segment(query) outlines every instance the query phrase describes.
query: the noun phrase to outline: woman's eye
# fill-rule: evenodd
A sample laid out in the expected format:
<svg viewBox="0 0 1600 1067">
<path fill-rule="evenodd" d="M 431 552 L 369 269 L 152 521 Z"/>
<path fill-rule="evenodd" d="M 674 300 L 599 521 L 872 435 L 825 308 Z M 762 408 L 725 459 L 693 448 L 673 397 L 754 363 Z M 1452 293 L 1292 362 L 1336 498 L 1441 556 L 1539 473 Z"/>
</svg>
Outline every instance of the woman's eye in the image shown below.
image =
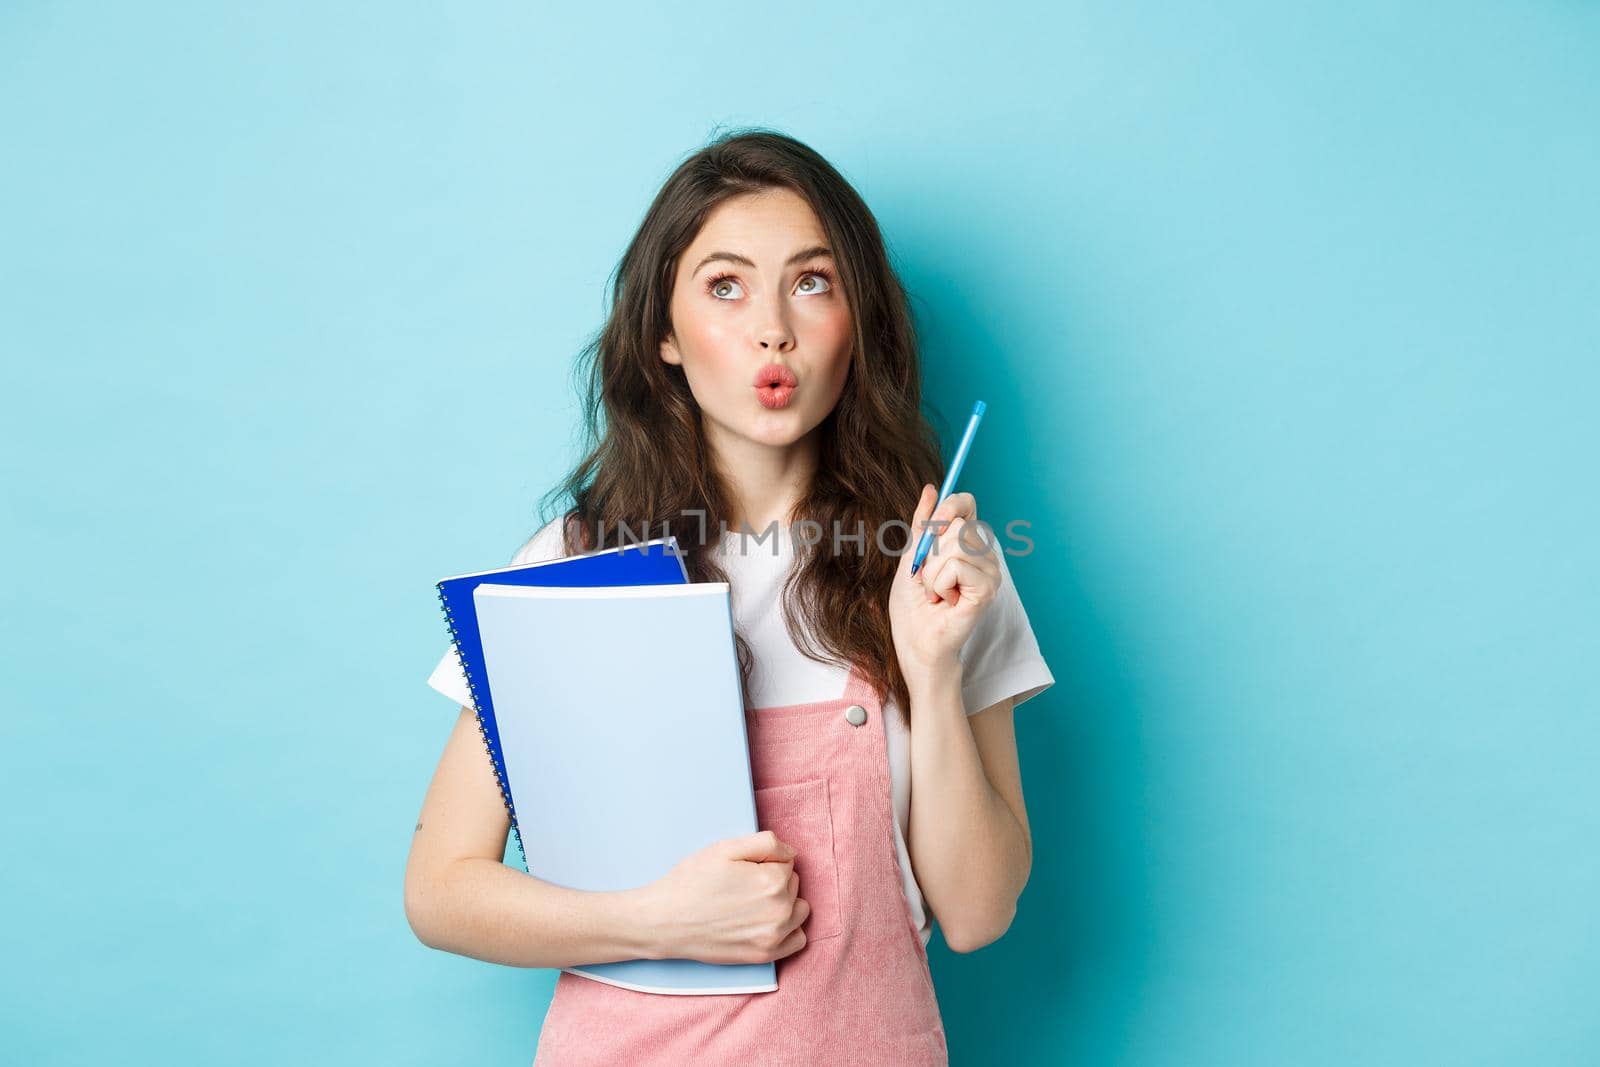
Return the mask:
<svg viewBox="0 0 1600 1067">
<path fill-rule="evenodd" d="M 826 277 L 819 273 L 812 273 L 802 278 L 800 285 L 801 291 L 807 294 L 825 292 L 830 289 L 831 285 Z M 813 283 L 809 288 L 805 287 L 809 281 Z"/>
<path fill-rule="evenodd" d="M 722 276 L 711 279 L 706 285 L 706 291 L 715 298 L 723 300 L 733 299 L 740 294 L 740 283 L 730 276 Z M 831 281 L 821 272 L 812 272 L 803 276 L 797 286 L 797 291 L 803 295 L 810 295 L 828 292 L 831 288 Z"/>
</svg>

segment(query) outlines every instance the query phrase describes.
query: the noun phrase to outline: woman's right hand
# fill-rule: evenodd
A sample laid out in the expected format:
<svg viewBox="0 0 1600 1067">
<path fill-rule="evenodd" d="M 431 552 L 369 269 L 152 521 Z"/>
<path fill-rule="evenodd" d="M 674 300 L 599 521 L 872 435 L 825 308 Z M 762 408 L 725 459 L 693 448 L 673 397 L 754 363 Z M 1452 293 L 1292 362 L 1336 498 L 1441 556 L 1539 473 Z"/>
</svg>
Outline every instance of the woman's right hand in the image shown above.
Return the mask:
<svg viewBox="0 0 1600 1067">
<path fill-rule="evenodd" d="M 808 902 L 798 897 L 799 879 L 793 868 L 795 848 L 779 840 L 772 830 L 763 830 L 749 835 L 717 841 L 689 855 L 643 891 L 658 932 L 661 958 L 687 958 L 713 963 L 762 963 L 788 956 L 803 947 L 807 939 L 802 924 L 811 910 Z"/>
</svg>

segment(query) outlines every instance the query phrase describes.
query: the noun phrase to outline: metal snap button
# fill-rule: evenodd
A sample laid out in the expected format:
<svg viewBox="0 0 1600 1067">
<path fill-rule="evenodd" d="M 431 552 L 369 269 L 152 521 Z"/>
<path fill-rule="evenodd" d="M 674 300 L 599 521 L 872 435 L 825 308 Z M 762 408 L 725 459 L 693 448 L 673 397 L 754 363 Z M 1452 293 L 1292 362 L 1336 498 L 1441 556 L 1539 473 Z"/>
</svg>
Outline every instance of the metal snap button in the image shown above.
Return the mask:
<svg viewBox="0 0 1600 1067">
<path fill-rule="evenodd" d="M 865 708 L 857 704 L 848 707 L 845 712 L 845 719 L 853 726 L 860 726 L 866 722 L 868 716 Z"/>
</svg>

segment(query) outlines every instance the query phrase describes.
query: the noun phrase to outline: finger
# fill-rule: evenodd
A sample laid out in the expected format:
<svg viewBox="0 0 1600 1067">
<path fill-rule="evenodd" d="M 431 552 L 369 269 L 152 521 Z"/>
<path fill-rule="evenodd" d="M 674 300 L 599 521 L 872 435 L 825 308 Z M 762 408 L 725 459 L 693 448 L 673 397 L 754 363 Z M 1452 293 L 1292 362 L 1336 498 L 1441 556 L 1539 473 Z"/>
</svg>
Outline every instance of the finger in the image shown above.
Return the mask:
<svg viewBox="0 0 1600 1067">
<path fill-rule="evenodd" d="M 772 896 L 791 900 L 796 891 L 795 876 L 792 862 L 767 861 L 757 865 L 759 872 L 767 876 Z"/>
<path fill-rule="evenodd" d="M 811 909 L 810 903 L 803 898 L 797 897 L 794 902 L 794 906 L 789 919 L 786 924 L 790 930 L 801 926 L 809 916 Z"/>
<path fill-rule="evenodd" d="M 939 594 L 934 590 L 940 574 L 950 561 L 950 557 L 945 555 L 936 555 L 931 551 L 917 577 L 923 583 L 923 595 L 928 603 L 933 603 L 940 599 Z"/>
<path fill-rule="evenodd" d="M 978 579 L 975 575 L 972 564 L 958 556 L 941 557 L 936 566 L 927 574 L 926 594 L 930 603 L 942 600 L 956 602 L 965 597 Z M 961 564 L 966 564 L 968 569 L 961 570 Z"/>
<path fill-rule="evenodd" d="M 987 545 L 981 535 L 981 525 L 958 517 L 935 539 L 923 566 L 916 577 L 922 581 L 925 593 L 930 602 L 936 599 L 934 592 L 935 583 L 945 560 L 958 557 L 974 560 L 976 553 L 987 551 Z"/>
<path fill-rule="evenodd" d="M 776 952 L 775 959 L 783 958 L 799 951 L 806 943 L 806 935 L 803 926 L 796 926 L 791 932 L 780 944 Z"/>
<path fill-rule="evenodd" d="M 970 550 L 967 545 L 962 539 L 962 532 L 967 526 L 968 519 L 956 517 L 944 530 L 938 537 L 938 548 L 941 556 L 952 556 L 960 554 L 969 554 Z M 966 536 L 970 542 L 971 536 L 970 531 Z"/>
<path fill-rule="evenodd" d="M 921 539 L 925 524 L 928 520 L 937 502 L 937 489 L 930 483 L 924 483 L 911 520 L 907 543 L 901 559 L 900 570 L 902 574 L 909 575 L 916 548 Z"/>
<path fill-rule="evenodd" d="M 768 860 L 787 861 L 793 860 L 797 852 L 793 847 L 780 840 L 772 830 L 761 830 L 751 834 L 729 839 L 725 843 L 725 854 L 732 858 L 760 862 Z"/>
<path fill-rule="evenodd" d="M 933 592 L 942 599 L 954 602 L 960 602 L 970 599 L 980 603 L 986 603 L 989 595 L 989 587 L 985 576 L 970 561 L 960 558 L 950 558 L 934 581 Z"/>
<path fill-rule="evenodd" d="M 998 542 L 992 527 L 985 521 L 974 518 L 962 520 L 957 529 L 955 540 L 964 555 L 976 562 L 987 556 L 993 557 Z"/>
<path fill-rule="evenodd" d="M 993 533 L 984 522 L 958 519 L 941 539 L 941 554 L 961 558 L 971 563 L 981 571 L 998 579 L 999 564 L 994 555 L 994 549 L 988 537 Z"/>
<path fill-rule="evenodd" d="M 947 555 L 953 542 L 951 535 L 963 522 L 976 520 L 976 508 L 975 497 L 969 492 L 957 492 L 937 503 L 934 510 L 926 521 L 918 524 L 916 528 L 919 538 L 924 528 L 931 529 L 935 536 L 935 542 L 930 547 L 930 555 L 936 551 Z M 922 576 L 923 572 L 920 568 L 917 577 Z"/>
<path fill-rule="evenodd" d="M 943 600 L 956 601 L 967 591 L 962 588 L 963 576 L 963 568 L 968 565 L 960 558 L 950 557 L 935 579 L 932 592 Z"/>
<path fill-rule="evenodd" d="M 925 523 L 931 519 L 938 503 L 937 488 L 930 483 L 924 485 L 920 493 L 914 515 L 913 526 L 915 532 L 919 537 Z"/>
<path fill-rule="evenodd" d="M 971 492 L 956 492 L 939 502 L 931 517 L 935 520 L 950 520 L 958 517 L 973 518 L 977 516 L 975 497 Z"/>
</svg>

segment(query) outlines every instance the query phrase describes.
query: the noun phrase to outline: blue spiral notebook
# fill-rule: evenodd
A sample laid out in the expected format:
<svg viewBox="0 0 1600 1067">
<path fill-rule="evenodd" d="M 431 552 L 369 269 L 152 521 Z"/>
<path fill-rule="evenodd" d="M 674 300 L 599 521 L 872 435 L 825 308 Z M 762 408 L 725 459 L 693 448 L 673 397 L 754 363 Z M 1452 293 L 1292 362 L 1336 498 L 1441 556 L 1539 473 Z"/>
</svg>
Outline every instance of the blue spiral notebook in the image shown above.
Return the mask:
<svg viewBox="0 0 1600 1067">
<path fill-rule="evenodd" d="M 715 842 L 755 833 L 758 820 L 728 582 L 574 588 L 512 586 L 485 582 L 473 591 L 488 684 L 494 696 L 510 792 L 515 799 L 530 873 L 548 882 L 586 891 L 623 891 L 655 882 L 685 857 Z M 726 994 L 769 992 L 777 988 L 776 962 L 718 964 L 687 958 L 609 961 L 564 968 L 575 975 L 645 993 Z"/>
<path fill-rule="evenodd" d="M 439 598 L 511 823 L 525 871 L 572 888 L 606 890 L 643 884 L 664 874 L 678 858 L 711 841 L 754 832 L 756 817 L 727 583 L 690 584 L 675 539 L 668 537 L 636 545 L 447 578 L 437 583 Z M 776 964 L 710 964 L 690 959 L 640 960 L 565 967 L 577 975 L 644 993 L 727 994 L 776 990 Z M 678 725 L 650 741 L 651 715 L 632 730 L 574 729 L 598 720 L 551 710 L 575 702 L 625 711 L 617 721 L 677 703 Z M 625 821 L 632 836 L 646 829 L 651 849 L 616 849 L 607 839 L 607 809 L 596 797 L 610 799 L 610 826 Z M 670 742 L 689 744 L 676 766 L 695 766 L 692 784 L 664 781 L 660 772 L 673 766 Z M 653 794 L 650 779 L 670 791 L 671 803 L 646 803 L 643 819 L 636 798 Z M 676 587 L 657 591 L 690 594 L 651 605 L 650 587 Z M 610 652 L 621 645 L 629 671 L 618 671 Z M 601 784 L 612 777 L 631 783 L 632 788 L 606 790 Z M 673 720 L 656 715 L 653 723 L 671 727 Z M 650 818 L 667 820 L 651 829 Z"/>
<path fill-rule="evenodd" d="M 550 560 L 445 578 L 436 583 L 441 607 L 472 698 L 478 726 L 493 766 L 525 871 L 527 864 L 513 796 L 508 788 L 506 770 L 492 696 L 486 677 L 480 636 L 472 593 L 484 581 L 505 585 L 568 587 L 686 584 L 690 581 L 674 537 L 666 538 Z"/>
</svg>

